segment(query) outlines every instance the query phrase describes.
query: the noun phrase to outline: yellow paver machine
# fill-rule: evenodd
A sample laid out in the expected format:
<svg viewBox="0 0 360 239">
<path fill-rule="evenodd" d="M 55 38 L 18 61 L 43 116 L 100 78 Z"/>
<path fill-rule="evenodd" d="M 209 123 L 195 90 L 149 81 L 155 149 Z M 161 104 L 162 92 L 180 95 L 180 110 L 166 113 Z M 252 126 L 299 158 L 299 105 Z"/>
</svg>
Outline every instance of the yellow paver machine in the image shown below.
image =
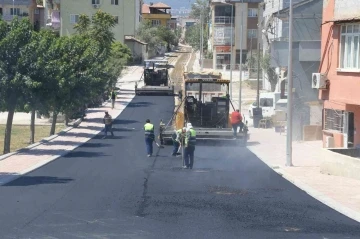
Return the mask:
<svg viewBox="0 0 360 239">
<path fill-rule="evenodd" d="M 136 95 L 174 95 L 174 86 L 171 86 L 171 82 L 169 74 L 169 69 L 172 65 L 169 65 L 167 60 L 144 60 L 144 72 L 142 76 L 143 77 L 144 85 L 143 87 L 139 88 L 137 82 L 135 85 L 135 91 Z"/>
<path fill-rule="evenodd" d="M 223 79 L 221 73 L 214 72 L 208 73 L 185 72 L 183 76 L 184 78 L 183 87 L 179 95 L 179 104 L 176 109 L 172 118 L 163 131 L 162 136 L 165 142 L 171 142 L 171 136 L 174 132 L 175 128 L 180 129 L 190 122 L 196 131 L 198 140 L 210 140 L 215 141 L 228 140 L 237 141 L 245 146 L 249 137 L 247 124 L 244 124 L 243 131 L 237 133 L 237 137 L 234 139 L 232 128 L 230 121 L 230 105 L 235 110 L 229 96 L 229 87 L 230 81 Z"/>
</svg>

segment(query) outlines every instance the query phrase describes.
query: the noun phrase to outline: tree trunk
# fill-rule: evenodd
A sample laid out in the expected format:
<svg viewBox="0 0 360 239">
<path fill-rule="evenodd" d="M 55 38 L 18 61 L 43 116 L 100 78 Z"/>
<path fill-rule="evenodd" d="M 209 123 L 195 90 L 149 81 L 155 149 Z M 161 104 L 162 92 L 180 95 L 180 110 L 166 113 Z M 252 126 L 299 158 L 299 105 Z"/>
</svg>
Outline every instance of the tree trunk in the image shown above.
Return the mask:
<svg viewBox="0 0 360 239">
<path fill-rule="evenodd" d="M 54 135 L 55 134 L 56 124 L 58 113 L 59 112 L 54 111 L 53 114 L 52 119 L 52 123 L 50 132 L 50 136 Z"/>
<path fill-rule="evenodd" d="M 10 153 L 11 135 L 12 128 L 13 118 L 15 111 L 15 107 L 11 107 L 11 109 L 9 109 L 8 114 L 6 127 L 4 139 L 4 147 L 3 154 L 5 154 Z"/>
<path fill-rule="evenodd" d="M 31 111 L 31 116 L 30 131 L 30 144 L 33 144 L 34 143 L 35 129 L 35 122 L 36 110 L 33 108 Z"/>
<path fill-rule="evenodd" d="M 64 122 L 65 126 L 68 126 L 69 124 L 69 115 L 70 114 L 66 113 L 64 115 L 65 118 Z"/>
</svg>

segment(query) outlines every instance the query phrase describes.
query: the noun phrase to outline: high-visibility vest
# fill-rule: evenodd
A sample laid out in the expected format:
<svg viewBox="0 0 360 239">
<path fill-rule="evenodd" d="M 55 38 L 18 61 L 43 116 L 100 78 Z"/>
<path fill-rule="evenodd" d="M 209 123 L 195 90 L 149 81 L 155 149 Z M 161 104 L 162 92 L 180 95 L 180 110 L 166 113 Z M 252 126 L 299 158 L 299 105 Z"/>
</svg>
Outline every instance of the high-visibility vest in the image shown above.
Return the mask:
<svg viewBox="0 0 360 239">
<path fill-rule="evenodd" d="M 196 131 L 193 129 L 189 129 L 186 133 L 186 138 L 185 142 L 186 146 L 195 146 L 196 144 Z"/>
<path fill-rule="evenodd" d="M 145 136 L 153 136 L 154 134 L 154 125 L 150 123 L 146 123 L 144 126 L 145 134 Z"/>
<path fill-rule="evenodd" d="M 177 131 L 173 133 L 172 137 L 173 141 L 174 141 L 178 140 L 176 139 L 181 140 L 182 133 L 182 129 L 181 129 L 177 130 Z"/>
</svg>

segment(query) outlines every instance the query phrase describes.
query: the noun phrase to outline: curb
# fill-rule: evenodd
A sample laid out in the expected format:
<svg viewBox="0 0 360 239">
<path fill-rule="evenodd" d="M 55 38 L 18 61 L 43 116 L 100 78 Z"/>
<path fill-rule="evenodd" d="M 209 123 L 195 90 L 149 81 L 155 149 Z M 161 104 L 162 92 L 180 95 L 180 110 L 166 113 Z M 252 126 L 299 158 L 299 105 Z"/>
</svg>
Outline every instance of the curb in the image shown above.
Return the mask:
<svg viewBox="0 0 360 239">
<path fill-rule="evenodd" d="M 101 129 L 99 132 L 88 138 L 83 142 L 78 142 L 78 144 L 74 146 L 71 150 L 62 152 L 57 155 L 51 157 L 30 167 L 23 171 L 18 174 L 8 175 L 4 175 L 2 180 L 0 176 L 0 186 L 6 184 L 19 178 L 50 163 L 55 160 L 66 155 L 77 148 L 84 144 L 93 138 L 101 132 Z M 31 149 L 42 144 L 43 144 L 47 143 L 61 135 L 65 134 L 69 131 L 79 126 L 82 121 L 82 119 L 80 118 L 74 122 L 74 126 L 69 127 L 61 131 L 57 134 L 43 139 L 41 141 L 34 144 L 30 145 L 27 147 L 5 155 L 1 157 L 0 156 L 0 161 L 18 153 L 29 151 Z M 107 105 L 110 101 L 106 101 L 101 105 L 103 106 Z M 132 98 L 125 106 L 124 110 L 132 100 Z M 123 112 L 121 111 L 115 116 L 117 117 Z"/>
<path fill-rule="evenodd" d="M 285 179 L 297 187 L 302 190 L 315 199 L 326 205 L 336 211 L 358 222 L 360 222 L 360 213 L 341 204 L 323 194 L 309 186 L 309 185 L 302 182 L 294 177 L 288 173 L 285 172 L 282 166 L 276 165 L 272 165 L 265 160 L 258 156 L 252 149 L 248 148 L 252 153 L 271 169 Z"/>
<path fill-rule="evenodd" d="M 56 138 L 62 135 L 66 134 L 66 133 L 74 128 L 78 127 L 82 121 L 81 117 L 72 124 L 74 125 L 63 130 L 58 133 L 48 137 L 41 139 L 40 141 L 23 148 L 17 150 L 13 152 L 0 156 L 0 161 L 1 161 L 9 157 L 19 153 L 23 153 L 28 151 L 31 149 L 43 144 L 47 143 Z"/>
</svg>

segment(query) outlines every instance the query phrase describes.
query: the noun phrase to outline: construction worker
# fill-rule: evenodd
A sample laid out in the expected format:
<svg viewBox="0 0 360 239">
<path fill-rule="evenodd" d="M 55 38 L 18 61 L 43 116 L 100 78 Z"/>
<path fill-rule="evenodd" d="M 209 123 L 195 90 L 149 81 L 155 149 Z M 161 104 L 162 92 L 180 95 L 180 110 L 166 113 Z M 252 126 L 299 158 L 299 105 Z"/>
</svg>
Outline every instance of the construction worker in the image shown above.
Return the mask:
<svg viewBox="0 0 360 239">
<path fill-rule="evenodd" d="M 112 128 L 113 121 L 111 115 L 108 115 L 110 114 L 106 111 L 105 110 L 105 115 L 103 119 L 104 125 L 105 123 L 105 136 L 107 136 L 107 132 L 110 131 L 111 135 L 114 136 Z"/>
<path fill-rule="evenodd" d="M 173 147 L 174 145 L 172 156 L 176 156 L 180 153 L 178 153 L 181 143 L 185 137 L 186 131 L 186 127 L 181 128 L 183 129 L 175 130 L 172 136 L 173 143 Z"/>
<path fill-rule="evenodd" d="M 160 144 L 163 145 L 164 143 L 163 134 L 164 129 L 165 131 L 165 126 L 166 126 L 163 122 L 162 118 L 160 122 L 159 132 L 159 136 Z"/>
<path fill-rule="evenodd" d="M 117 93 L 114 89 L 113 87 L 110 94 L 110 95 L 112 107 L 112 109 L 114 109 L 115 103 L 117 97 Z"/>
<path fill-rule="evenodd" d="M 185 140 L 185 154 L 184 156 L 185 164 L 184 168 L 188 169 L 188 168 L 192 169 L 193 168 L 194 160 L 194 154 L 196 142 L 196 132 L 193 128 L 191 123 L 188 123 L 187 126 Z"/>
<path fill-rule="evenodd" d="M 150 123 L 150 120 L 148 119 L 147 118 L 146 123 L 144 126 L 145 136 L 145 140 L 147 152 L 147 156 L 150 157 L 152 156 L 153 152 L 153 143 L 155 139 L 154 129 L 154 125 Z"/>
<path fill-rule="evenodd" d="M 240 127 L 240 131 L 242 131 L 243 127 L 242 118 L 241 113 L 240 115 L 239 110 L 235 110 L 237 111 L 232 112 L 231 117 L 231 123 L 232 125 L 234 138 L 238 137 L 237 136 L 237 131 L 238 127 Z"/>
</svg>

